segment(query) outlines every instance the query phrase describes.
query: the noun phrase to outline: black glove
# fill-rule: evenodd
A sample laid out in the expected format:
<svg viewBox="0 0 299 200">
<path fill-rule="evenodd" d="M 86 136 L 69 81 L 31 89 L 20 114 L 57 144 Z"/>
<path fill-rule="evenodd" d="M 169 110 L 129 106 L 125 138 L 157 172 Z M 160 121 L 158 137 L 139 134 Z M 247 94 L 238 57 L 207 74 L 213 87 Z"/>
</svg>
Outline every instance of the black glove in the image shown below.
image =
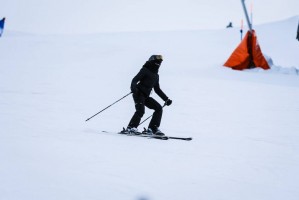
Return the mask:
<svg viewBox="0 0 299 200">
<path fill-rule="evenodd" d="M 165 105 L 170 106 L 172 104 L 172 100 L 168 99 L 165 101 Z"/>
</svg>

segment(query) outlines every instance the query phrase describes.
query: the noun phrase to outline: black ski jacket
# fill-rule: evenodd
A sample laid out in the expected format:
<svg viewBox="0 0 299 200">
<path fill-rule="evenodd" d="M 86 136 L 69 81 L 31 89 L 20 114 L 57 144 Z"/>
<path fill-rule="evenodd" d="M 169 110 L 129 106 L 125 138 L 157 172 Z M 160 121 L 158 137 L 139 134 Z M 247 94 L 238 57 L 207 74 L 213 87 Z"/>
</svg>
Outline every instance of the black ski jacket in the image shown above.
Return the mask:
<svg viewBox="0 0 299 200">
<path fill-rule="evenodd" d="M 165 94 L 160 88 L 159 82 L 159 78 L 158 71 L 155 72 L 153 69 L 152 71 L 148 62 L 142 67 L 142 68 L 136 76 L 132 79 L 131 86 L 131 90 L 133 93 L 137 89 L 143 94 L 147 97 L 149 97 L 150 94 L 153 88 L 154 88 L 155 93 L 165 101 L 169 98 L 165 95 Z"/>
</svg>

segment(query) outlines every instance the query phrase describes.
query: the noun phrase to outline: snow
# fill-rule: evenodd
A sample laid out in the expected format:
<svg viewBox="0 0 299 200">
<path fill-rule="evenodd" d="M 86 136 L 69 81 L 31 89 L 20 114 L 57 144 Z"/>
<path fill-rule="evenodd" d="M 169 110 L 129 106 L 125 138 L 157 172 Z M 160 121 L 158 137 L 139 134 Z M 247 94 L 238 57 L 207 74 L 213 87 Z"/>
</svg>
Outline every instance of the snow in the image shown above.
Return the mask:
<svg viewBox="0 0 299 200">
<path fill-rule="evenodd" d="M 239 28 L 220 30 L 130 32 L 99 33 L 76 35 L 43 35 L 6 30 L 0 41 L 0 125 L 0 199 L 6 200 L 99 199 L 148 200 L 181 199 L 195 200 L 202 199 L 210 200 L 223 199 L 297 200 L 299 196 L 298 186 L 299 174 L 299 125 L 298 120 L 299 112 L 298 41 L 294 38 L 299 17 L 295 16 L 289 19 L 261 25 L 255 27 L 262 50 L 273 63 L 269 71 L 257 69 L 241 71 L 234 71 L 222 65 L 240 42 Z M 173 101 L 172 105 L 164 108 L 161 130 L 172 136 L 193 137 L 192 142 L 171 140 L 165 141 L 103 133 L 102 130 L 117 131 L 127 124 L 134 111 L 133 99 L 129 96 L 86 123 L 86 119 L 128 93 L 131 80 L 151 54 L 162 54 L 165 59 L 160 70 L 160 83 L 163 90 Z M 150 116 L 153 112 L 147 109 L 144 117 Z M 153 93 L 152 96 L 162 104 L 162 100 Z"/>
</svg>

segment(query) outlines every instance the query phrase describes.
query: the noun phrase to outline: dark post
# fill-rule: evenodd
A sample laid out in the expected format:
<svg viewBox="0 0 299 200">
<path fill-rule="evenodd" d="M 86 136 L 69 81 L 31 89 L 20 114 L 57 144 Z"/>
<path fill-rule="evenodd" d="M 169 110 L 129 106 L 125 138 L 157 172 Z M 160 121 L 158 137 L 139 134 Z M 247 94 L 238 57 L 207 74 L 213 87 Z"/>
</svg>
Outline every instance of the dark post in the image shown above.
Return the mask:
<svg viewBox="0 0 299 200">
<path fill-rule="evenodd" d="M 299 22 L 298 22 L 297 35 L 296 39 L 299 41 Z"/>
</svg>

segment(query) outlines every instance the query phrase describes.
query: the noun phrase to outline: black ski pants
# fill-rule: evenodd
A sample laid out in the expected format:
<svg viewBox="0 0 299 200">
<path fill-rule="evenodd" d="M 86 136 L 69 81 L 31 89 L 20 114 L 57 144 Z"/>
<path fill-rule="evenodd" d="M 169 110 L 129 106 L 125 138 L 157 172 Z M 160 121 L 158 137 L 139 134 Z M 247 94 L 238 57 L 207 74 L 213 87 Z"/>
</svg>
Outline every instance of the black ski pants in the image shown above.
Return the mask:
<svg viewBox="0 0 299 200">
<path fill-rule="evenodd" d="M 135 108 L 136 110 L 133 116 L 130 121 L 128 126 L 137 128 L 140 123 L 141 119 L 143 116 L 145 112 L 145 106 L 150 109 L 153 109 L 154 111 L 153 115 L 148 127 L 149 128 L 153 129 L 160 126 L 161 121 L 162 117 L 162 113 L 163 111 L 162 107 L 156 100 L 151 97 L 145 97 L 141 92 L 137 92 L 137 94 L 133 93 L 133 97 L 135 104 Z"/>
</svg>

